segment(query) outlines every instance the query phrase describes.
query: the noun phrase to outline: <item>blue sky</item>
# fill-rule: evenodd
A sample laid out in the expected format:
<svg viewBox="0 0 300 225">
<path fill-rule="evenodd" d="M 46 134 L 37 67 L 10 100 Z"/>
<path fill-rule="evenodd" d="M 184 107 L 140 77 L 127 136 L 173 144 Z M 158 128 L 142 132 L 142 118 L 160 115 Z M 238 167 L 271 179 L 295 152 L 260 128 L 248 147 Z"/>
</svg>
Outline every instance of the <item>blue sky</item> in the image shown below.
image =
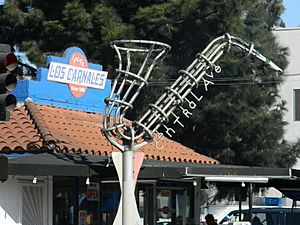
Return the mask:
<svg viewBox="0 0 300 225">
<path fill-rule="evenodd" d="M 283 0 L 284 5 L 286 9 L 284 13 L 281 17 L 285 23 L 286 27 L 296 27 L 300 25 L 300 1 L 298 0 Z"/>
</svg>

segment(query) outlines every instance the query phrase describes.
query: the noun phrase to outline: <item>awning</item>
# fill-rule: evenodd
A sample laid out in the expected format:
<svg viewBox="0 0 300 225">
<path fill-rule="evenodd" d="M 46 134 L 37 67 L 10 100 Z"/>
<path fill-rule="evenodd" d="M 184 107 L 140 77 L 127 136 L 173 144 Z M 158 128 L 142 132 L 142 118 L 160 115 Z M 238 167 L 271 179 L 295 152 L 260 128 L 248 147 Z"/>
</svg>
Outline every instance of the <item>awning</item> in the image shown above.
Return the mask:
<svg viewBox="0 0 300 225">
<path fill-rule="evenodd" d="M 163 161 L 157 160 L 144 160 L 142 167 L 139 174 L 139 179 L 150 179 L 165 180 L 171 179 L 182 180 L 191 180 L 198 179 L 217 182 L 228 185 L 240 185 L 239 182 L 257 183 L 257 186 L 268 187 L 274 187 L 280 190 L 289 190 L 292 188 L 296 188 L 300 190 L 300 171 L 295 169 L 279 168 L 253 167 L 230 165 L 213 165 L 178 162 Z M 117 174 L 110 156 L 87 155 L 70 153 L 51 153 L 29 154 L 11 154 L 5 155 L 8 157 L 9 175 L 63 176 L 96 176 L 104 178 L 117 179 Z"/>
<path fill-rule="evenodd" d="M 91 164 L 101 166 L 105 165 L 107 161 L 107 157 L 103 156 L 85 155 L 74 154 L 52 153 L 29 154 L 25 154 L 7 154 L 6 156 L 9 158 L 8 163 L 8 171 L 9 175 L 26 175 L 47 176 L 51 175 L 56 176 L 90 176 L 98 174 L 90 167 Z"/>
<path fill-rule="evenodd" d="M 142 169 L 141 170 L 141 176 L 148 176 L 152 175 L 154 177 L 161 178 L 165 177 L 176 178 L 184 178 L 188 179 L 197 178 L 201 178 L 206 179 L 211 181 L 222 182 L 222 181 L 229 182 L 239 182 L 239 178 L 249 182 L 266 183 L 267 180 L 278 179 L 290 179 L 299 175 L 295 172 L 299 170 L 293 170 L 286 168 L 253 167 L 246 166 L 211 164 L 213 165 L 178 162 L 163 161 L 153 160 L 144 160 Z M 230 178 L 234 178 L 231 181 Z"/>
</svg>

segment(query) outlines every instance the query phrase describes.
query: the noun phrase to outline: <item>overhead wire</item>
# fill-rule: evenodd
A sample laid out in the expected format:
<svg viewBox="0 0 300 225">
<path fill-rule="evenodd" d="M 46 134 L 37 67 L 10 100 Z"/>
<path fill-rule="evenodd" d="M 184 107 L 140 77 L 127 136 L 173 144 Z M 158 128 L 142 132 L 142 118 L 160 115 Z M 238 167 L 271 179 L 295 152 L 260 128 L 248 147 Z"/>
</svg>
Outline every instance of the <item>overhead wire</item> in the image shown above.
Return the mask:
<svg viewBox="0 0 300 225">
<path fill-rule="evenodd" d="M 285 84 L 287 82 L 291 82 L 300 81 L 300 74 L 297 75 L 295 74 L 292 75 L 284 76 L 276 78 L 272 77 L 263 76 L 263 77 L 254 76 L 244 77 L 216 77 L 210 80 L 211 81 L 213 82 L 215 86 L 233 86 L 243 85 L 264 84 L 279 84 L 284 81 L 282 80 L 286 77 L 291 77 L 289 76 L 295 77 L 299 76 L 299 79 L 295 80 L 296 79 L 290 80 L 284 80 Z M 148 86 L 156 87 L 163 86 L 169 86 L 173 84 L 173 82 L 177 79 L 173 78 L 168 78 L 170 79 L 160 80 L 155 80 L 155 79 L 148 81 Z M 204 83 L 199 83 L 199 85 L 204 86 Z"/>
<path fill-rule="evenodd" d="M 233 78 L 215 78 L 210 80 L 214 83 L 214 85 L 220 86 L 224 86 L 243 85 L 252 85 L 256 83 L 257 84 L 277 84 L 281 82 L 282 81 L 281 79 L 262 77 L 256 77 L 248 78 L 240 77 L 237 77 Z M 169 79 L 162 81 L 156 80 L 148 81 L 148 85 L 151 86 L 167 86 L 172 84 L 173 83 L 173 79 Z M 199 85 L 204 86 L 204 83 L 199 83 Z M 271 80 L 266 80 L 268 79 L 273 79 Z"/>
<path fill-rule="evenodd" d="M 284 76 L 276 78 L 272 77 L 265 76 L 261 77 L 255 76 L 254 75 L 247 77 L 248 76 L 242 77 L 216 77 L 210 80 L 217 86 L 225 86 L 244 85 L 252 85 L 256 83 L 257 84 L 278 84 L 283 81 L 284 77 L 295 77 L 299 76 L 299 80 L 284 80 L 285 83 L 286 82 L 291 82 L 300 81 L 300 74 L 292 73 L 294 74 L 284 74 Z M 175 78 L 167 79 L 163 81 L 158 80 L 154 80 L 148 81 L 148 85 L 151 86 L 163 86 L 172 85 L 172 83 L 176 80 Z M 198 85 L 204 86 L 203 82 L 201 85 L 201 83 Z"/>
</svg>

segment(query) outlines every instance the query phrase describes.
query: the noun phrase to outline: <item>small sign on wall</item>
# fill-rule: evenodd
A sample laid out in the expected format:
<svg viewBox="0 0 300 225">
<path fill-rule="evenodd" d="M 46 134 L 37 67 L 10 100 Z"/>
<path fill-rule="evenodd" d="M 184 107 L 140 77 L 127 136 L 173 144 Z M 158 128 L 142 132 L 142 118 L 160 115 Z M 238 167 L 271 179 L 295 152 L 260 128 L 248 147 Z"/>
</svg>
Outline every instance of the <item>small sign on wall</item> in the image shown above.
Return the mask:
<svg viewBox="0 0 300 225">
<path fill-rule="evenodd" d="M 90 185 L 87 186 L 87 200 L 90 201 L 99 201 L 99 183 L 95 183 L 91 182 Z"/>
<path fill-rule="evenodd" d="M 78 225 L 87 225 L 87 211 L 85 210 L 79 210 L 78 215 Z"/>
</svg>

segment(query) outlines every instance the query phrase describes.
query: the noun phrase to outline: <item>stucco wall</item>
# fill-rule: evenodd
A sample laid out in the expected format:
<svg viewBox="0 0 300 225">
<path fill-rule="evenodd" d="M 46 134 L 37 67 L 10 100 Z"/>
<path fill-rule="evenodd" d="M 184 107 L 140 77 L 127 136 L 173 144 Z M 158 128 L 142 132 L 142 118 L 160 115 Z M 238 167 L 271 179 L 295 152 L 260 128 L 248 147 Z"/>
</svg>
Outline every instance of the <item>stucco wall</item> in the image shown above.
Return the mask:
<svg viewBox="0 0 300 225">
<path fill-rule="evenodd" d="M 294 121 L 294 89 L 300 89 L 300 28 L 294 28 L 290 29 L 286 28 L 285 29 L 281 28 L 282 29 L 277 29 L 273 32 L 277 37 L 278 42 L 283 46 L 288 47 L 289 57 L 288 55 L 289 64 L 287 68 L 284 72 L 285 80 L 280 87 L 280 91 L 279 93 L 283 100 L 285 100 L 287 104 L 286 105 L 287 111 L 283 119 L 289 123 L 285 128 L 285 134 L 284 136 L 287 141 L 294 142 L 300 137 L 300 121 Z M 294 168 L 300 169 L 300 163 L 299 159 Z"/>
<path fill-rule="evenodd" d="M 10 176 L 8 180 L 0 184 L 0 225 L 26 225 L 30 223 L 30 225 L 35 225 L 28 220 L 24 219 L 24 215 L 32 213 L 33 217 L 42 211 L 41 219 L 43 225 L 52 224 L 52 179 L 49 177 L 42 177 L 38 178 L 37 184 L 32 184 L 32 177 Z M 27 199 L 32 199 L 32 196 L 34 200 L 40 200 L 42 209 L 38 209 L 28 202 L 24 205 L 31 206 L 26 208 L 27 212 L 23 212 L 24 209 L 23 204 Z M 34 190 L 38 187 L 42 190 L 42 195 L 35 195 Z M 25 190 L 33 190 L 32 195 L 27 196 Z M 41 196 L 41 198 L 34 199 L 35 196 Z"/>
<path fill-rule="evenodd" d="M 9 176 L 9 180 L 0 184 L 0 224 L 7 225 L 14 225 L 21 224 L 20 217 L 20 197 L 18 187 L 16 180 Z"/>
<path fill-rule="evenodd" d="M 295 142 L 300 136 L 300 121 L 294 121 L 294 89 L 300 89 L 300 28 L 286 29 L 282 29 L 277 29 L 273 32 L 277 37 L 278 42 L 283 46 L 288 47 L 289 57 L 288 55 L 289 64 L 287 68 L 284 72 L 285 81 L 283 83 L 280 87 L 280 93 L 281 98 L 287 102 L 286 107 L 288 110 L 285 115 L 284 119 L 289 123 L 285 128 L 285 139 L 291 142 Z"/>
</svg>

